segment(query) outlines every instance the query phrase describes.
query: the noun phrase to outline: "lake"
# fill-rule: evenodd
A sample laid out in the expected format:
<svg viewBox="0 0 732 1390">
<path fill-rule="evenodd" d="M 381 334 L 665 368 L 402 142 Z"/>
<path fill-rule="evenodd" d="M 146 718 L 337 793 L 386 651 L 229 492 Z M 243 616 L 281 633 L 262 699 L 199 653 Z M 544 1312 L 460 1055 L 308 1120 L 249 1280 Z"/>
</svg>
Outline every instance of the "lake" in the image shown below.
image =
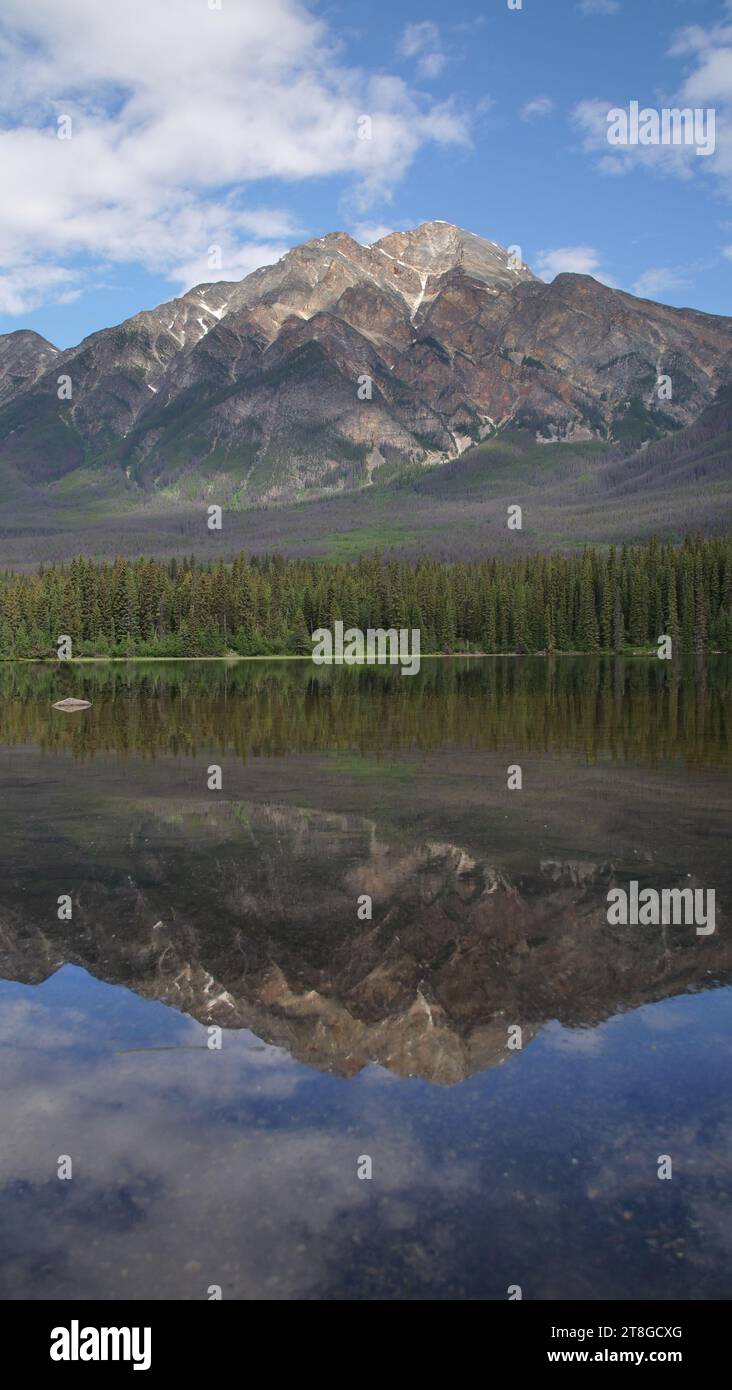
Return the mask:
<svg viewBox="0 0 732 1390">
<path fill-rule="evenodd" d="M 719 657 L 700 665 L 564 657 L 425 660 L 416 678 L 388 669 L 329 669 L 302 662 L 0 665 L 0 1062 L 2 1087 L 0 1297 L 12 1299 L 320 1299 L 552 1299 L 729 1299 L 732 1295 L 732 937 L 732 701 L 732 660 Z M 716 890 L 716 931 L 702 937 L 692 925 L 610 926 L 607 893 L 637 880 L 642 887 Z M 51 706 L 65 697 L 91 700 L 91 708 L 68 715 Z"/>
</svg>

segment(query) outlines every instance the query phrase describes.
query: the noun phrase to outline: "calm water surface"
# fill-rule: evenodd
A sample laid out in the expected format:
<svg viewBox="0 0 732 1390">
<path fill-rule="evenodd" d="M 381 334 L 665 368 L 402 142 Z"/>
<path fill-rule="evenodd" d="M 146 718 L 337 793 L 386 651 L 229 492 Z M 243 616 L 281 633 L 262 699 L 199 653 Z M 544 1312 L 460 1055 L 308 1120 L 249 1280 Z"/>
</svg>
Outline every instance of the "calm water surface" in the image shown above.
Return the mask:
<svg viewBox="0 0 732 1390">
<path fill-rule="evenodd" d="M 518 1283 L 525 1299 L 720 1299 L 732 1297 L 732 1059 L 731 663 L 721 658 L 685 671 L 657 661 L 429 660 L 414 680 L 391 671 L 330 671 L 303 663 L 0 666 L 0 1085 L 0 1297 L 204 1299 L 215 1284 L 227 1299 L 502 1299 Z M 606 892 L 634 879 L 643 886 L 715 888 L 717 932 L 698 938 L 693 927 L 609 927 Z M 89 711 L 66 716 L 51 705 L 70 694 L 92 700 Z M 508 791 L 507 768 L 521 765 L 523 789 Z M 72 897 L 72 921 L 57 919 L 60 894 Z M 222 791 L 207 789 L 210 765 L 222 766 Z M 672 1157 L 673 1179 L 658 1180 L 659 1155 Z M 59 1156 L 72 1157 L 73 1179 L 58 1180 Z M 371 921 L 357 915 L 363 894 L 373 899 Z M 522 1049 L 506 1046 L 513 1026 L 522 1028 Z M 371 1158 L 372 1179 L 357 1176 L 363 1156 Z"/>
</svg>

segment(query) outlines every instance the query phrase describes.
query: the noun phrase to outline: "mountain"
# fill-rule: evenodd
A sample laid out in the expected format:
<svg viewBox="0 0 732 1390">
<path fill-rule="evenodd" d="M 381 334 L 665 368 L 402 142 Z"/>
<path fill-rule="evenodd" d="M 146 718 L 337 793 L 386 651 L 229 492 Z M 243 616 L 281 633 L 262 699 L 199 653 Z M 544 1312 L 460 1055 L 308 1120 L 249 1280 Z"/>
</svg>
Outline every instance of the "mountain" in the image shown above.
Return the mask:
<svg viewBox="0 0 732 1390">
<path fill-rule="evenodd" d="M 6 335 L 0 335 L 0 406 L 4 405 L 25 389 L 31 386 L 52 364 L 59 355 L 58 349 L 37 333 L 27 330 L 20 330 Z"/>
<path fill-rule="evenodd" d="M 237 507 L 353 491 L 400 469 L 446 463 L 501 431 L 520 429 L 540 443 L 605 441 L 617 446 L 617 457 L 694 422 L 732 380 L 732 319 L 642 301 L 584 275 L 562 274 L 546 285 L 497 244 L 443 222 L 430 222 L 364 246 L 340 231 L 306 243 L 240 281 L 203 284 L 174 300 L 91 336 L 62 353 L 32 333 L 0 337 L 0 479 L 13 497 L 28 489 L 47 501 L 108 487 L 125 507 L 162 497 L 167 507 L 212 495 Z M 672 400 L 657 399 L 658 377 L 671 377 Z M 59 377 L 70 378 L 71 399 L 58 399 Z"/>
</svg>

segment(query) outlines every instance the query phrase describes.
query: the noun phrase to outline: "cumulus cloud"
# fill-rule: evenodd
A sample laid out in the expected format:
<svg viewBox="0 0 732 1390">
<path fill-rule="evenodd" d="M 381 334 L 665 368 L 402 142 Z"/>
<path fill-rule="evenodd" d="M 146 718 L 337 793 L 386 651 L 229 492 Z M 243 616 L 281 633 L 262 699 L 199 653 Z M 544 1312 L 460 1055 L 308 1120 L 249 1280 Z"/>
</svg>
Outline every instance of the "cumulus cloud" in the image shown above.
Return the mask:
<svg viewBox="0 0 732 1390">
<path fill-rule="evenodd" d="M 548 97 L 542 96 L 533 99 L 526 103 L 521 110 L 521 119 L 524 121 L 529 121 L 535 118 L 542 117 L 549 115 L 554 111 L 554 102 Z"/>
<path fill-rule="evenodd" d="M 634 169 L 641 168 L 688 180 L 694 177 L 694 165 L 711 163 L 709 159 L 700 160 L 693 147 L 682 145 L 645 145 L 611 146 L 608 142 L 608 113 L 615 108 L 627 109 L 623 104 L 598 98 L 579 101 L 572 113 L 572 121 L 580 136 L 583 149 L 597 158 L 597 168 L 603 173 L 612 176 L 622 176 Z"/>
<path fill-rule="evenodd" d="M 417 59 L 417 74 L 423 78 L 433 78 L 439 75 L 447 61 L 443 51 L 438 26 L 431 21 L 424 21 L 407 25 L 402 36 L 399 49 L 402 56 Z"/>
<path fill-rule="evenodd" d="M 3 211 L 0 220 L 0 262 L 5 268 L 4 303 L 17 313 L 45 299 L 74 291 L 79 263 L 133 262 L 185 285 L 212 276 L 205 257 L 211 243 L 222 246 L 221 276 L 235 276 L 282 254 L 297 232 L 286 209 L 262 205 L 258 187 L 336 176 L 352 190 L 353 205 L 365 211 L 389 194 L 427 142 L 445 146 L 468 143 L 467 120 L 449 103 L 432 103 L 400 78 L 343 67 L 325 24 L 296 0 L 269 0 L 267 5 L 226 5 L 216 11 L 195 0 L 128 0 L 124 6 L 100 5 L 97 0 L 34 0 L 5 0 L 0 38 L 0 165 L 3 183 Z M 359 116 L 371 116 L 371 139 L 359 138 Z M 69 128 L 63 118 L 70 117 L 71 139 L 57 138 Z"/>
<path fill-rule="evenodd" d="M 0 1059 L 4 1109 L 3 1145 L 0 1151 L 0 1212 L 3 1222 L 3 1289 L 16 1297 L 205 1298 L 209 1284 L 220 1283 L 227 1299 L 328 1297 L 360 1260 L 351 1236 L 373 1218 L 372 1185 L 355 1178 L 359 1153 L 378 1154 L 380 1239 L 388 1250 L 389 1234 L 418 1226 L 427 1194 L 436 1192 L 455 1202 L 479 1180 L 475 1164 L 452 1157 L 436 1167 L 404 1118 L 394 1128 L 373 1083 L 360 1091 L 358 1137 L 347 1125 L 335 1130 L 297 1100 L 299 1091 L 312 1085 L 312 1072 L 246 1030 L 227 1030 L 221 1051 L 208 1051 L 206 1028 L 164 1010 L 158 1016 L 152 1049 L 117 1049 L 96 1025 L 118 989 L 94 982 L 76 1010 L 45 1006 L 43 991 L 5 1002 Z M 76 1174 L 60 1200 L 56 1164 L 59 1154 L 71 1154 Z M 267 1121 L 267 1105 L 278 1105 L 277 1123 Z"/>
<path fill-rule="evenodd" d="M 577 104 L 571 116 L 586 152 L 597 157 L 599 169 L 605 174 L 622 175 L 637 168 L 663 175 L 688 180 L 698 177 L 717 177 L 723 195 L 732 198 L 732 4 L 725 5 L 729 18 L 715 24 L 686 26 L 675 33 L 667 56 L 687 61 L 688 69 L 683 81 L 659 101 L 640 92 L 634 94 L 642 107 L 713 110 L 715 114 L 715 148 L 701 159 L 693 145 L 610 146 L 607 141 L 608 113 L 614 107 L 627 108 L 627 100 L 591 98 Z"/>
<path fill-rule="evenodd" d="M 0 272 L 0 313 L 11 315 L 21 314 L 47 303 L 70 303 L 81 294 L 81 277 L 78 272 L 60 267 L 32 263 L 15 267 L 6 273 Z"/>
<path fill-rule="evenodd" d="M 690 59 L 693 65 L 680 90 L 679 99 L 681 103 L 704 109 L 713 108 L 716 112 L 716 148 L 714 154 L 700 162 L 707 166 L 703 171 L 717 176 L 721 181 L 723 191 L 727 197 L 732 196 L 732 23 L 724 22 L 705 29 L 698 25 L 681 30 L 676 36 L 670 51 L 672 55 Z"/>
<path fill-rule="evenodd" d="M 613 281 L 602 269 L 600 252 L 585 244 L 540 251 L 536 262 L 537 272 L 541 278 L 551 282 L 558 274 L 567 272 L 590 275 L 608 285 L 612 285 Z"/>
</svg>

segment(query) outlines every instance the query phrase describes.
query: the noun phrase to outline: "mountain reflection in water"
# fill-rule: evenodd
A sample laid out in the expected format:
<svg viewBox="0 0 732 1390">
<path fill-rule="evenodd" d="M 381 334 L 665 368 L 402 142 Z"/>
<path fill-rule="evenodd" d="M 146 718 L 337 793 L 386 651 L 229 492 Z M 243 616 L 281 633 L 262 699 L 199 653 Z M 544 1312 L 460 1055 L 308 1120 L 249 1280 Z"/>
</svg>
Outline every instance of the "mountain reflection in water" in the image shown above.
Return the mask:
<svg viewBox="0 0 732 1390">
<path fill-rule="evenodd" d="M 203 1297 L 214 1282 L 230 1297 L 505 1297 L 508 1284 L 521 1283 L 525 1297 L 729 1297 L 730 1063 L 730 662 L 720 659 L 695 672 L 659 662 L 505 660 L 428 662 L 414 681 L 390 672 L 314 671 L 306 664 L 0 667 L 0 768 L 4 809 L 0 870 L 0 1054 L 5 1096 L 0 1292 L 6 1297 Z M 688 927 L 608 927 L 606 892 L 634 877 L 649 887 L 715 887 L 719 927 L 705 939 Z M 67 695 L 93 702 L 72 720 L 50 708 Z M 55 1161 L 64 1152 L 76 1161 L 72 1183 L 58 1182 Z M 673 1154 L 674 1181 L 657 1180 L 658 1154 Z M 210 763 L 222 764 L 223 791 L 206 790 Z M 523 790 L 507 790 L 507 766 L 522 766 Z M 358 1155 L 373 1157 L 372 1181 L 356 1178 Z M 72 921 L 58 920 L 57 899 L 71 895 Z M 208 1047 L 210 1025 L 222 1028 L 222 1049 Z M 370 921 L 356 912 L 363 894 L 373 901 Z M 517 1024 L 523 1047 L 507 1045 Z"/>
</svg>

